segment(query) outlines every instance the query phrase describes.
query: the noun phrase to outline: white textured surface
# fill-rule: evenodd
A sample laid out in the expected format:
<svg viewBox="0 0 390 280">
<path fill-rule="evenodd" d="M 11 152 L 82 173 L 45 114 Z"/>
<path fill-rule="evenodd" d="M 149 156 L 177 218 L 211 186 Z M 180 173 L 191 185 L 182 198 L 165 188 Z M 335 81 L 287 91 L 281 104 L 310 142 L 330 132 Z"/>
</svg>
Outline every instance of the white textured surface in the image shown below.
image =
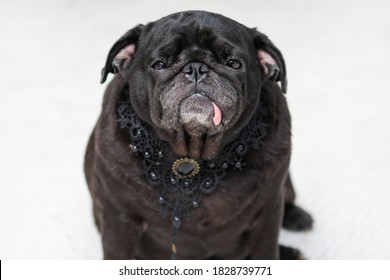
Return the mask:
<svg viewBox="0 0 390 280">
<path fill-rule="evenodd" d="M 324 1 L 295 0 L 291 1 L 183 1 L 42 1 L 14 0 L 0 3 L 0 74 L 1 80 L 0 101 L 0 259 L 101 259 L 100 241 L 92 220 L 91 203 L 82 172 L 83 155 L 89 134 L 98 116 L 105 86 L 99 85 L 99 76 L 109 47 L 130 27 L 153 20 L 172 12 L 190 9 L 208 10 L 224 14 L 250 26 L 256 26 L 270 37 L 283 52 L 286 60 L 289 80 L 288 98 L 293 119 L 294 149 L 291 169 L 298 194 L 298 202 L 312 213 L 316 221 L 314 230 L 306 233 L 282 232 L 280 242 L 300 248 L 310 259 L 390 259 L 390 218 L 390 186 L 388 177 L 390 169 L 389 83 L 390 73 L 390 2 L 385 0 L 353 1 L 328 0 Z"/>
</svg>

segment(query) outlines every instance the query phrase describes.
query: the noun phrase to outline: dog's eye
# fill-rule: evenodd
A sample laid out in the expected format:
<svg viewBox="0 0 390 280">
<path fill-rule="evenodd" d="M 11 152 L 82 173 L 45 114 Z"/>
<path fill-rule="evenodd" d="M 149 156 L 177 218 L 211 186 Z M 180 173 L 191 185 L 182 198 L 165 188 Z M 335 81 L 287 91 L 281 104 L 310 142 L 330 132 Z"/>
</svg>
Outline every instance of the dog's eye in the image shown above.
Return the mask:
<svg viewBox="0 0 390 280">
<path fill-rule="evenodd" d="M 227 64 L 230 67 L 234 69 L 239 69 L 243 66 L 242 65 L 239 61 L 232 59 L 230 59 Z"/>
<path fill-rule="evenodd" d="M 153 68 L 156 70 L 162 70 L 168 67 L 167 66 L 165 63 L 166 62 L 160 61 L 158 61 L 152 65 L 152 69 Z"/>
</svg>

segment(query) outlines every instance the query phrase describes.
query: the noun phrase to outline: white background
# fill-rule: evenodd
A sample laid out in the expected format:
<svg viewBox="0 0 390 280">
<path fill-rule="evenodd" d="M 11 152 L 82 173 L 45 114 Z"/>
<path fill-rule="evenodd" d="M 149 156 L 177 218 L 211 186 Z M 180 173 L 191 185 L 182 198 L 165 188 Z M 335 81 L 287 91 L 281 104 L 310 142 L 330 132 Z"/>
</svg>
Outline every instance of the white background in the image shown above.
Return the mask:
<svg viewBox="0 0 390 280">
<path fill-rule="evenodd" d="M 85 148 L 89 135 L 98 116 L 105 86 L 99 84 L 100 74 L 109 48 L 125 31 L 139 23 L 147 23 L 172 12 L 191 9 L 200 9 L 221 13 L 267 34 L 283 53 L 286 61 L 289 84 L 287 95 L 293 119 L 293 155 L 291 168 L 298 195 L 298 203 L 313 214 L 316 222 L 313 231 L 305 233 L 281 232 L 281 243 L 300 248 L 309 259 L 390 259 L 390 218 L 390 187 L 388 176 L 390 169 L 389 83 L 390 75 L 390 2 L 385 0 L 358 1 L 346 0 L 311 1 L 307 0 L 219 1 L 124 1 L 20 0 L 0 1 L 0 259 L 100 259 L 102 255 L 100 241 L 92 220 L 91 202 L 83 176 L 82 165 Z"/>
</svg>

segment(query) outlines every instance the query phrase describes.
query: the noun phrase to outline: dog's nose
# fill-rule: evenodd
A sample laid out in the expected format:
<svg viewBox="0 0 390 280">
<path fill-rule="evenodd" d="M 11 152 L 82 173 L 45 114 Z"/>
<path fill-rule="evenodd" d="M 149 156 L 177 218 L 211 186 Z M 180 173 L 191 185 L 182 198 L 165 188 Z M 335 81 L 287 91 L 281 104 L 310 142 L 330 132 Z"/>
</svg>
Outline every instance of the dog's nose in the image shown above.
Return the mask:
<svg viewBox="0 0 390 280">
<path fill-rule="evenodd" d="M 210 71 L 209 70 L 208 66 L 200 62 L 191 62 L 184 66 L 184 67 L 182 71 L 190 81 L 197 83 L 198 83 L 208 75 L 206 74 Z"/>
</svg>

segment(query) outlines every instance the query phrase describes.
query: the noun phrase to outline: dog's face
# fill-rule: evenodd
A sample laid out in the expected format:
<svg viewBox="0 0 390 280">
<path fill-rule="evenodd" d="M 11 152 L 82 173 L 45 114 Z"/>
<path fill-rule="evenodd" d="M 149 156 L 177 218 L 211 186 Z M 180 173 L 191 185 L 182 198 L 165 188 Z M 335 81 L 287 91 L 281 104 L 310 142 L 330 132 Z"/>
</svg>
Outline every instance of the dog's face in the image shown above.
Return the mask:
<svg viewBox="0 0 390 280">
<path fill-rule="evenodd" d="M 262 85 L 267 79 L 281 82 L 283 91 L 286 87 L 285 67 L 283 59 L 279 51 L 268 39 L 265 35 L 220 15 L 203 12 L 183 12 L 168 16 L 145 26 L 140 25 L 130 30 L 112 47 L 102 74 L 102 82 L 106 79 L 108 73 L 119 73 L 129 82 L 130 96 L 134 109 L 142 119 L 153 126 L 161 138 L 169 142 L 172 148 L 178 155 L 209 159 L 217 156 L 222 143 L 230 137 L 235 136 L 244 125 L 248 123 L 257 107 Z"/>
</svg>

